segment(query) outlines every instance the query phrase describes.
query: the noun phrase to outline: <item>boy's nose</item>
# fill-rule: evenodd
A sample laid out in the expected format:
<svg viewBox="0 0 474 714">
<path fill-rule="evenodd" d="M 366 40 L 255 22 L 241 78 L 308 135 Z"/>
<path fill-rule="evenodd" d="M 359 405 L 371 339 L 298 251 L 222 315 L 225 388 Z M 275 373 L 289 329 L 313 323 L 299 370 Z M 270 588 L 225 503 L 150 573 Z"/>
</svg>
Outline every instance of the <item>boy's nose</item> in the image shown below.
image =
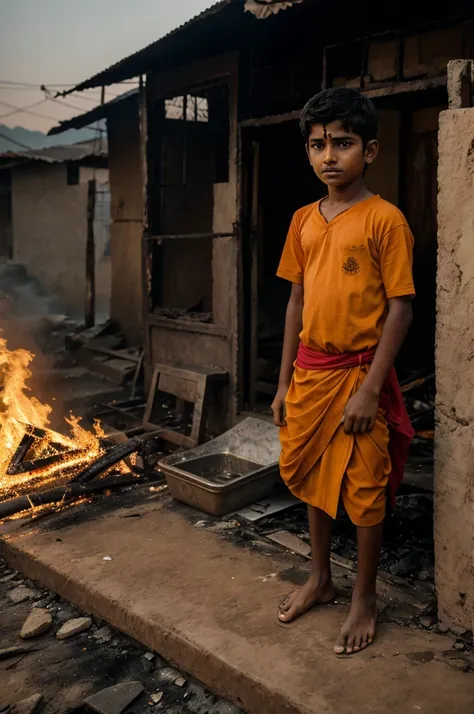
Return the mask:
<svg viewBox="0 0 474 714">
<path fill-rule="evenodd" d="M 328 146 L 324 158 L 324 163 L 327 164 L 331 164 L 335 162 L 336 158 L 333 151 L 332 152 L 332 148 Z"/>
</svg>

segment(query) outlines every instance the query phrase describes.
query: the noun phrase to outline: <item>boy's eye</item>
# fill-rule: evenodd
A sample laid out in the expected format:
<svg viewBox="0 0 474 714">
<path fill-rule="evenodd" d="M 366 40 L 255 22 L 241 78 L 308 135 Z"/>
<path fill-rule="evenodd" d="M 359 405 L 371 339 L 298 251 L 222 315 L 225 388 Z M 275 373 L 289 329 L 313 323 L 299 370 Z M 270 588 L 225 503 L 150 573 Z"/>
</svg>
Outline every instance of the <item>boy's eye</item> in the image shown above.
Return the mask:
<svg viewBox="0 0 474 714">
<path fill-rule="evenodd" d="M 342 148 L 349 148 L 351 145 L 351 143 L 347 141 L 342 141 L 338 143 L 338 147 L 339 146 Z"/>
<path fill-rule="evenodd" d="M 313 149 L 320 150 L 324 147 L 324 145 L 321 141 L 320 143 L 314 143 L 312 146 Z"/>
</svg>

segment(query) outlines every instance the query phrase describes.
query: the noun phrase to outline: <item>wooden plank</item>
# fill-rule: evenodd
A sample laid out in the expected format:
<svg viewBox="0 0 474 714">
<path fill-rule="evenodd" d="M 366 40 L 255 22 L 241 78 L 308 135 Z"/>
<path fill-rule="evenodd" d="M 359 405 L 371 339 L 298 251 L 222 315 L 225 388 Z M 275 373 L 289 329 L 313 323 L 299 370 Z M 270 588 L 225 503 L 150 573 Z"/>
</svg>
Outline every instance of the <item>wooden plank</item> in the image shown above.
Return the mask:
<svg viewBox="0 0 474 714">
<path fill-rule="evenodd" d="M 150 422 L 157 391 L 157 386 L 159 378 L 160 372 L 159 368 L 155 367 L 153 371 L 152 377 L 143 419 L 144 423 L 148 423 Z"/>
<path fill-rule="evenodd" d="M 147 91 L 143 76 L 139 78 L 139 122 L 140 144 L 140 159 L 142 183 L 142 231 L 141 252 L 142 286 L 142 342 L 147 362 L 151 359 L 151 351 L 150 334 L 147 322 L 147 316 L 152 309 L 151 294 L 151 274 L 150 247 L 146 239 L 149 232 L 149 209 L 150 193 L 149 188 L 148 143 L 148 116 Z"/>
<path fill-rule="evenodd" d="M 154 431 L 154 436 L 158 437 L 182 447 L 190 449 L 196 445 L 191 438 L 178 432 L 173 431 L 165 428 L 161 429 L 157 429 L 157 425 L 152 423 L 144 422 L 143 425 L 146 431 Z"/>
<path fill-rule="evenodd" d="M 225 371 L 218 368 L 212 367 L 194 365 L 190 365 L 182 363 L 177 363 L 161 364 L 157 363 L 154 367 L 159 369 L 159 372 L 167 375 L 195 381 L 196 382 L 201 374 L 208 377 L 212 380 L 223 380 L 227 379 L 228 373 Z"/>
<path fill-rule="evenodd" d="M 206 323 L 195 320 L 180 318 L 170 318 L 150 313 L 147 318 L 149 326 L 183 332 L 213 335 L 220 338 L 231 339 L 232 333 L 224 327 L 211 323 Z"/>
<path fill-rule="evenodd" d="M 168 240 L 192 240 L 196 239 L 199 240 L 223 238 L 230 238 L 235 237 L 235 232 L 228 232 L 226 233 L 204 233 L 182 234 L 177 234 L 173 235 L 169 234 L 157 235 L 152 235 L 146 237 L 149 242 L 154 242 Z"/>
<path fill-rule="evenodd" d="M 118 350 L 113 350 L 105 348 L 100 347 L 96 347 L 92 344 L 85 343 L 82 348 L 83 349 L 103 355 L 109 356 L 115 359 L 119 359 L 138 364 L 140 358 L 124 351 Z"/>
<path fill-rule="evenodd" d="M 193 420 L 191 432 L 191 438 L 195 445 L 196 446 L 203 442 L 205 438 L 205 431 L 207 422 L 209 398 L 209 391 L 208 376 L 204 375 L 201 375 L 198 380 L 196 397 L 194 405 Z"/>
<path fill-rule="evenodd" d="M 159 390 L 173 395 L 179 399 L 189 402 L 194 403 L 197 396 L 198 387 L 195 379 L 191 380 L 174 375 L 168 375 L 161 372 L 158 384 L 158 388 Z"/>
</svg>

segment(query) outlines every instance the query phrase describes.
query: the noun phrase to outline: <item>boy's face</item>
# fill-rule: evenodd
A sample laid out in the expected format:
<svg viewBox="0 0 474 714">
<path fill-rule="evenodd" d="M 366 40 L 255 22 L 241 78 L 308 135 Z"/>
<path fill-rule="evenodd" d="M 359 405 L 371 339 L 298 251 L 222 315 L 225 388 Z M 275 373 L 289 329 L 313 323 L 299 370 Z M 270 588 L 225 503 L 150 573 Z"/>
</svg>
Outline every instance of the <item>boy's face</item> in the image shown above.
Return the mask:
<svg viewBox="0 0 474 714">
<path fill-rule="evenodd" d="M 364 150 L 362 138 L 358 135 L 344 130 L 341 121 L 335 121 L 325 126 L 321 124 L 313 124 L 307 147 L 307 151 L 310 162 L 318 178 L 328 186 L 341 187 L 349 186 L 363 176 L 366 164 L 372 163 L 378 153 L 378 144 L 376 140 L 368 142 Z"/>
</svg>

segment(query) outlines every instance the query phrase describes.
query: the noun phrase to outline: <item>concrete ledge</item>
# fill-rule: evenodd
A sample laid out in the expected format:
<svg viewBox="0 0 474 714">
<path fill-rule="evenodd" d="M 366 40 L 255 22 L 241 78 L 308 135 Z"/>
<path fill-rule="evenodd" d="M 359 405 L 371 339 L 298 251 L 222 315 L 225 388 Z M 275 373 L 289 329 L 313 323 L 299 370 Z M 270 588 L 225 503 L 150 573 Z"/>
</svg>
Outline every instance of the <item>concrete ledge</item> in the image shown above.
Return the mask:
<svg viewBox="0 0 474 714">
<path fill-rule="evenodd" d="M 264 556 L 232 543 L 225 535 L 196 527 L 183 514 L 168 507 L 168 500 L 145 500 L 131 510 L 127 503 L 130 494 L 121 494 L 118 508 L 81 506 L 38 523 L 35 528 L 12 526 L 2 532 L 0 547 L 6 561 L 84 610 L 104 619 L 178 665 L 224 697 L 231 699 L 251 714 L 353 714 L 359 712 L 406 714 L 422 710 L 435 714 L 473 714 L 474 678 L 435 660 L 436 655 L 452 645 L 448 638 L 382 624 L 376 644 L 363 653 L 346 659 L 337 659 L 331 650 L 345 615 L 346 606 L 336 605 L 315 611 L 290 627 L 279 624 L 275 616 L 277 604 L 291 588 L 287 574 L 296 561 L 286 554 Z"/>
</svg>

